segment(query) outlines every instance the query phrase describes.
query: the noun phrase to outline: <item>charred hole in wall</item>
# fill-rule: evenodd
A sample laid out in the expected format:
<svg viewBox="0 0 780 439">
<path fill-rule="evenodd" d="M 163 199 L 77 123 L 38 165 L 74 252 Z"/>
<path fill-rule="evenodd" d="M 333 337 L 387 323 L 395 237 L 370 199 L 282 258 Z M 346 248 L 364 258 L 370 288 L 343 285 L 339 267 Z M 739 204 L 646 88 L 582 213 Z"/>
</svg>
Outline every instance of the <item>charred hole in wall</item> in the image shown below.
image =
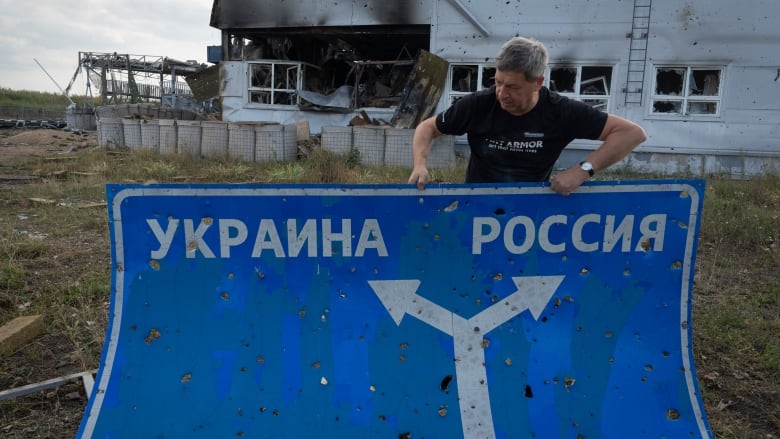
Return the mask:
<svg viewBox="0 0 780 439">
<path fill-rule="evenodd" d="M 365 107 L 389 108 L 398 104 L 407 81 L 414 68 L 415 60 L 420 50 L 429 50 L 429 27 L 417 25 L 380 25 L 382 26 L 319 27 L 267 29 L 230 34 L 228 56 L 230 60 L 250 61 L 249 81 L 251 102 L 264 104 L 295 105 L 306 107 L 354 108 Z"/>
</svg>

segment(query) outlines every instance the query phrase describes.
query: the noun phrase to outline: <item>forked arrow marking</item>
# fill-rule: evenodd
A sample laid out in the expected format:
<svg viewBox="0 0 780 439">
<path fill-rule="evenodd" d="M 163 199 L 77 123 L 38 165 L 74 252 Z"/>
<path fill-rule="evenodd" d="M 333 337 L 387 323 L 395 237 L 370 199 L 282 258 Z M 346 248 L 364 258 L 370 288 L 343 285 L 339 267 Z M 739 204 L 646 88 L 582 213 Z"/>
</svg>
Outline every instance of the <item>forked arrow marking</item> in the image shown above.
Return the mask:
<svg viewBox="0 0 780 439">
<path fill-rule="evenodd" d="M 560 276 L 533 276 L 512 278 L 517 289 L 514 293 L 469 319 L 464 318 L 417 294 L 421 281 L 417 280 L 393 280 L 367 281 L 397 325 L 400 325 L 405 315 L 409 314 L 418 319 L 453 337 L 458 393 L 464 439 L 479 439 L 495 437 L 482 342 L 484 335 L 528 309 L 535 320 L 538 319 L 564 278 Z"/>
</svg>

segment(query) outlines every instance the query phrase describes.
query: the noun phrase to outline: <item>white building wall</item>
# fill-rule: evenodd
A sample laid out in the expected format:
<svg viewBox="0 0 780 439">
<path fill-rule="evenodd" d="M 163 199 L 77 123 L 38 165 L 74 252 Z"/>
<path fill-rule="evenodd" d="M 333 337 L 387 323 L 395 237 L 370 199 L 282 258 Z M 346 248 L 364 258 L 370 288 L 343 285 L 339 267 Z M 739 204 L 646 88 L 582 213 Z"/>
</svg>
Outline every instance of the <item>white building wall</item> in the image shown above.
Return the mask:
<svg viewBox="0 0 780 439">
<path fill-rule="evenodd" d="M 434 0 L 427 4 L 422 0 L 412 2 L 416 20 L 431 18 L 431 52 L 452 62 L 491 63 L 502 44 L 513 35 L 532 36 L 544 42 L 549 49 L 551 62 L 603 63 L 613 65 L 612 97 L 609 111 L 639 123 L 648 132 L 648 141 L 637 149 L 637 156 L 647 157 L 645 163 L 658 162 L 659 171 L 672 170 L 667 154 L 701 155 L 702 172 L 728 172 L 746 175 L 780 169 L 780 52 L 776 48 L 780 35 L 777 19 L 780 6 L 775 0 L 690 0 L 683 2 L 637 0 L 639 4 L 652 3 L 642 105 L 624 104 L 634 5 L 633 0 L 575 0 L 546 2 L 522 0 Z M 725 66 L 720 114 L 716 116 L 683 118 L 652 114 L 650 97 L 655 66 L 664 64 Z M 229 120 L 270 120 L 286 124 L 307 119 L 314 134 L 327 125 L 347 125 L 354 114 L 315 113 L 256 107 L 246 103 L 246 66 L 242 63 L 225 63 L 224 74 L 230 85 L 223 95 L 224 119 Z M 572 144 L 570 158 L 562 157 L 563 165 L 597 145 L 593 141 Z M 390 120 L 393 109 L 367 110 L 371 117 Z M 450 102 L 445 93 L 436 110 L 442 111 Z M 351 24 L 363 24 L 360 19 L 350 19 Z"/>
</svg>

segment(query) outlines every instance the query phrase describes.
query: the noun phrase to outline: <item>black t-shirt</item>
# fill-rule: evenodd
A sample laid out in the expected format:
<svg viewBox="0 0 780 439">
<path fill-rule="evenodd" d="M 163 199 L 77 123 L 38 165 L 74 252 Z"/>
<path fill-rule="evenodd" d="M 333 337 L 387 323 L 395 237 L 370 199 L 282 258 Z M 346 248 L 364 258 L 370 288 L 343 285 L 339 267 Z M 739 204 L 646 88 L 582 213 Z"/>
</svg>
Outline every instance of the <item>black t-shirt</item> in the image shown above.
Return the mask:
<svg viewBox="0 0 780 439">
<path fill-rule="evenodd" d="M 543 87 L 539 90 L 539 101 L 531 111 L 521 116 L 514 116 L 502 109 L 495 95 L 495 86 L 463 97 L 455 102 L 450 108 L 436 117 L 436 125 L 441 133 L 453 135 L 466 134 L 471 152 L 466 178 L 466 183 L 501 182 L 527 182 L 548 181 L 555 163 L 564 148 L 574 139 L 598 139 L 606 123 L 607 113 L 597 110 L 582 102 L 562 96 Z"/>
</svg>

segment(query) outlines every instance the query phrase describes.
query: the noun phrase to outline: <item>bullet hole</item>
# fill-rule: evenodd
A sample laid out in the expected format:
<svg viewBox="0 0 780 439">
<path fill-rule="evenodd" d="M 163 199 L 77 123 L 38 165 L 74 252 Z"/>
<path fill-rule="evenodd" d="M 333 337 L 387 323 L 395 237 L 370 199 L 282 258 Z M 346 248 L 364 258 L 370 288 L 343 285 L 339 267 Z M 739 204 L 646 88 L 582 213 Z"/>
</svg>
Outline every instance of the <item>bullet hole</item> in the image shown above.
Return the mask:
<svg viewBox="0 0 780 439">
<path fill-rule="evenodd" d="M 568 260 L 568 256 L 564 255 L 561 258 L 562 261 L 566 261 Z"/>
<path fill-rule="evenodd" d="M 149 265 L 153 270 L 158 271 L 160 270 L 160 265 L 159 261 L 154 260 L 150 260 L 149 263 Z"/>
<path fill-rule="evenodd" d="M 144 339 L 147 344 L 150 344 L 156 340 L 160 338 L 161 334 L 156 328 L 152 328 Z"/>
<path fill-rule="evenodd" d="M 264 413 L 266 410 L 266 408 L 262 406 L 260 407 L 258 408 L 260 409 L 258 409 L 260 413 Z"/>
<path fill-rule="evenodd" d="M 681 324 L 682 329 L 687 330 L 688 328 L 688 323 L 687 321 L 683 321 Z"/>
<path fill-rule="evenodd" d="M 263 279 L 265 278 L 265 274 L 261 271 L 257 271 L 257 277 L 262 280 Z"/>
<path fill-rule="evenodd" d="M 272 413 L 273 415 L 273 416 L 277 417 L 281 414 L 280 413 L 278 409 L 274 409 Z"/>
<path fill-rule="evenodd" d="M 567 390 L 570 390 L 573 385 L 574 385 L 576 381 L 574 378 L 570 377 L 566 377 L 564 380 L 564 385 Z"/>
<path fill-rule="evenodd" d="M 238 437 L 242 437 L 243 436 L 243 432 L 240 431 L 236 433 L 237 438 Z"/>
<path fill-rule="evenodd" d="M 369 388 L 370 392 L 374 393 L 375 391 L 376 393 L 376 387 L 374 385 L 370 385 Z"/>
<path fill-rule="evenodd" d="M 663 357 L 668 358 L 670 355 L 671 354 L 667 351 L 663 351 L 662 354 Z"/>
<path fill-rule="evenodd" d="M 306 314 L 306 310 L 304 309 L 300 309 L 298 313 L 300 318 L 304 318 Z"/>
<path fill-rule="evenodd" d="M 679 420 L 680 418 L 680 414 L 678 410 L 673 408 L 668 410 L 667 409 L 666 415 L 668 419 L 673 420 Z"/>
<path fill-rule="evenodd" d="M 324 386 L 327 386 L 328 382 L 328 381 L 325 377 L 321 377 L 320 384 Z"/>
<path fill-rule="evenodd" d="M 351 272 L 349 273 L 355 273 L 357 271 L 355 267 L 351 267 L 349 271 Z"/>
<path fill-rule="evenodd" d="M 407 432 L 403 433 L 400 433 L 398 437 L 398 439 L 412 439 L 412 437 L 411 433 Z"/>
<path fill-rule="evenodd" d="M 528 398 L 532 398 L 534 397 L 532 389 L 530 385 L 525 385 L 524 394 L 525 397 Z"/>
<path fill-rule="evenodd" d="M 567 295 L 565 296 L 564 297 L 564 301 L 571 303 L 575 302 L 574 301 L 574 298 L 572 296 L 568 295 Z"/>
<path fill-rule="evenodd" d="M 181 379 L 181 383 L 186 383 L 192 380 L 192 373 L 188 372 L 183 375 Z"/>
<path fill-rule="evenodd" d="M 385 422 L 386 422 L 387 418 L 385 415 L 379 415 L 378 417 L 380 421 Z"/>
<path fill-rule="evenodd" d="M 647 382 L 648 380 L 649 379 L 645 376 L 642 376 L 641 379 L 642 382 Z"/>
<path fill-rule="evenodd" d="M 133 325 L 128 329 L 133 332 L 137 331 L 138 328 L 137 325 Z"/>
<path fill-rule="evenodd" d="M 612 365 L 616 362 L 615 361 L 614 357 L 610 357 L 608 360 L 608 364 Z"/>
<path fill-rule="evenodd" d="M 233 279 L 234 277 L 234 273 L 229 273 L 227 276 L 228 279 Z"/>
<path fill-rule="evenodd" d="M 672 269 L 674 270 L 678 270 L 682 267 L 682 263 L 679 261 L 674 261 L 671 266 Z"/>
<path fill-rule="evenodd" d="M 312 368 L 317 369 L 321 367 L 321 364 L 318 360 L 311 365 Z"/>
<path fill-rule="evenodd" d="M 437 411 L 440 417 L 443 417 L 447 415 L 447 406 L 443 405 L 439 407 L 438 411 Z"/>
<path fill-rule="evenodd" d="M 486 338 L 483 338 L 482 343 L 481 341 L 481 346 L 483 349 L 487 349 L 488 348 L 490 344 L 490 340 Z"/>
<path fill-rule="evenodd" d="M 557 297 L 553 299 L 553 303 L 555 308 L 557 308 L 561 305 L 561 301 L 559 297 L 558 299 Z"/>
<path fill-rule="evenodd" d="M 644 366 L 644 369 L 647 371 L 652 371 L 654 369 L 652 365 L 648 364 Z"/>
<path fill-rule="evenodd" d="M 689 197 L 689 193 L 686 191 L 682 191 L 680 194 L 680 198 L 687 198 Z"/>
<path fill-rule="evenodd" d="M 512 359 L 507 357 L 504 362 L 505 362 L 506 367 L 507 366 L 511 366 L 512 364 Z"/>
<path fill-rule="evenodd" d="M 544 316 L 540 319 L 542 323 L 546 323 L 548 319 L 547 316 Z"/>
<path fill-rule="evenodd" d="M 501 208 L 497 208 L 494 212 L 494 215 L 505 215 L 506 213 L 505 209 Z"/>
<path fill-rule="evenodd" d="M 446 375 L 442 380 L 440 384 L 440 387 L 442 391 L 446 392 L 448 391 L 448 387 L 452 381 L 453 379 L 453 375 Z"/>
<path fill-rule="evenodd" d="M 606 338 L 610 338 L 614 336 L 613 332 L 609 331 L 606 331 L 604 335 Z"/>
<path fill-rule="evenodd" d="M 443 210 L 448 213 L 453 211 L 457 209 L 458 207 L 459 202 L 457 200 L 453 202 L 448 206 Z"/>
<path fill-rule="evenodd" d="M 221 299 L 225 301 L 228 301 L 230 298 L 230 296 L 228 292 L 224 292 L 220 294 Z"/>
<path fill-rule="evenodd" d="M 399 362 L 404 362 L 405 360 L 405 356 L 403 355 L 399 355 Z"/>
<path fill-rule="evenodd" d="M 240 370 L 241 373 L 246 373 L 248 369 L 245 367 L 241 367 Z"/>
<path fill-rule="evenodd" d="M 237 415 L 239 416 L 243 416 L 243 410 L 240 408 L 238 408 L 237 411 Z"/>
<path fill-rule="evenodd" d="M 585 267 L 584 267 L 580 270 L 580 274 L 583 275 L 587 275 L 589 272 L 589 268 Z"/>
<path fill-rule="evenodd" d="M 642 240 L 640 244 L 641 249 L 646 252 L 650 251 L 650 241 L 648 240 Z"/>
<path fill-rule="evenodd" d="M 497 273 L 493 276 L 493 280 L 496 281 L 501 281 L 503 278 L 503 274 L 501 273 Z"/>
<path fill-rule="evenodd" d="M 439 234 L 435 234 L 434 236 L 434 240 L 437 241 L 441 240 L 440 239 L 440 235 Z"/>
<path fill-rule="evenodd" d="M 409 347 L 408 343 L 404 343 L 406 342 L 402 343 L 399 346 L 400 349 L 403 350 L 407 349 Z"/>
</svg>

